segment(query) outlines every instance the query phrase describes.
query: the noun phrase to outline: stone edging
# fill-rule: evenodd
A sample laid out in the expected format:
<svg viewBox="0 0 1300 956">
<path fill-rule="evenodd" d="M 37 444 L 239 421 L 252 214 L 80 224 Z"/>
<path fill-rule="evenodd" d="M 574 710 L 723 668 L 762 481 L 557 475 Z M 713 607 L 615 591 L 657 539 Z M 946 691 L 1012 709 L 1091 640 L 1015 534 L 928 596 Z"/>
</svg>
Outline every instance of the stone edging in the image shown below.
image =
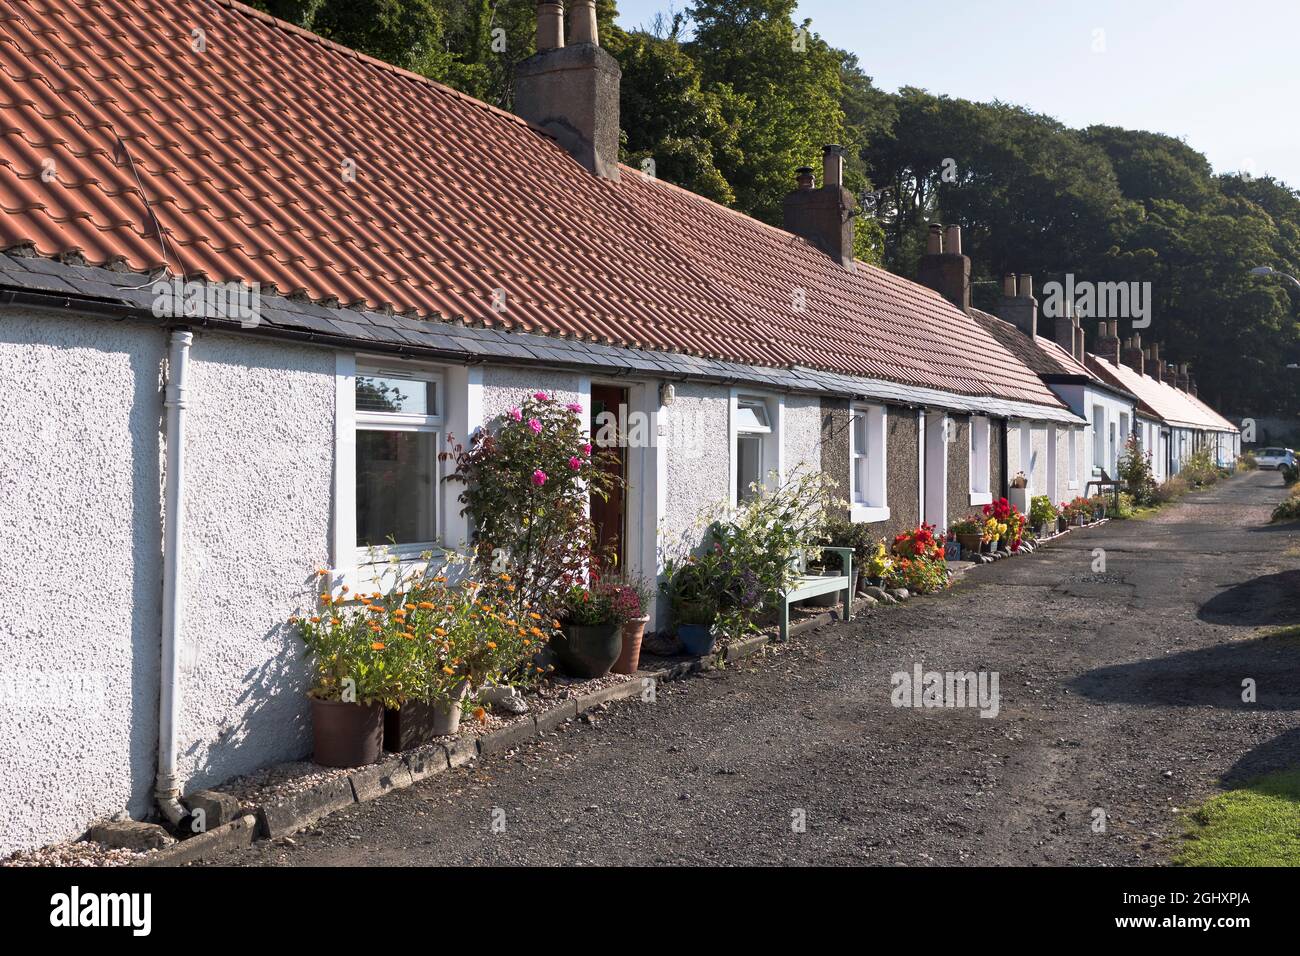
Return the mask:
<svg viewBox="0 0 1300 956">
<path fill-rule="evenodd" d="M 356 769 L 345 776 L 329 779 L 293 795 L 280 804 L 263 804 L 234 820 L 203 833 L 143 856 L 135 866 L 177 865 L 206 859 L 230 849 L 251 845 L 255 839 L 272 839 L 287 836 L 355 803 L 364 803 L 485 756 L 506 752 L 608 702 L 649 695 L 658 675 L 645 673 L 637 679 L 614 684 L 591 693 L 561 702 L 558 706 L 476 738 L 461 739 L 407 754 L 386 754 L 378 763 Z"/>
<path fill-rule="evenodd" d="M 208 832 L 146 854 L 135 866 L 170 866 L 199 861 L 234 848 L 249 846 L 257 839 L 272 839 L 287 836 L 353 804 L 366 802 L 481 758 L 510 751 L 605 703 L 652 694 L 656 683 L 679 679 L 759 654 L 774 638 L 761 634 L 731 644 L 716 653 L 639 672 L 636 679 L 609 686 L 584 696 L 563 701 L 555 707 L 476 738 L 460 739 L 407 754 L 386 755 L 379 763 L 356 769 L 348 775 L 324 781 L 289 797 L 283 804 L 264 805 Z M 793 636 L 843 621 L 838 611 L 829 611 L 791 623 L 788 633 Z M 1073 527 L 1044 541 L 1061 537 Z"/>
</svg>

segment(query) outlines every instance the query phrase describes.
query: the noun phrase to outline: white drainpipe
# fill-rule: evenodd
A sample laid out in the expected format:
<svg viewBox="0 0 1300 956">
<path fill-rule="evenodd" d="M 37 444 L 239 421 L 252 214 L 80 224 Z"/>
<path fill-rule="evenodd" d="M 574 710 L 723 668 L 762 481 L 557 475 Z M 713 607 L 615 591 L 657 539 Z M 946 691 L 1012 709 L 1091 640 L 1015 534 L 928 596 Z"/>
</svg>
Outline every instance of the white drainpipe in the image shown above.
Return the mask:
<svg viewBox="0 0 1300 956">
<path fill-rule="evenodd" d="M 180 786 L 177 774 L 177 717 L 179 708 L 178 649 L 182 625 L 183 589 L 181 558 L 184 526 L 185 422 L 189 352 L 193 337 L 188 330 L 174 330 L 171 336 L 165 404 L 167 412 L 166 432 L 165 521 L 158 757 L 155 797 L 162 813 L 175 826 L 189 815 L 180 801 Z"/>
</svg>

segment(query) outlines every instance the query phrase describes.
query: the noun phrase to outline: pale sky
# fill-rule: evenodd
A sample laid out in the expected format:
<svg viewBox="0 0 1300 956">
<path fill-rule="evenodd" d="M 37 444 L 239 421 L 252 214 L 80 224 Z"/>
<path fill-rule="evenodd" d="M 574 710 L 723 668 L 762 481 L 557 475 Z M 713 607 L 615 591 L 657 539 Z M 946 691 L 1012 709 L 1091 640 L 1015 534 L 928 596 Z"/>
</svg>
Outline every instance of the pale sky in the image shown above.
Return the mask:
<svg viewBox="0 0 1300 956">
<path fill-rule="evenodd" d="M 878 87 L 891 91 L 909 85 L 976 101 L 1004 100 L 1052 116 L 1075 128 L 1098 123 L 1176 135 L 1207 156 L 1216 170 L 1271 174 L 1300 189 L 1300 0 L 1004 0 L 939 0 L 929 3 L 871 0 L 800 0 L 798 17 L 811 17 L 813 29 L 834 46 L 855 52 Z M 621 26 L 647 25 L 656 11 L 685 8 L 686 0 L 618 0 Z"/>
</svg>

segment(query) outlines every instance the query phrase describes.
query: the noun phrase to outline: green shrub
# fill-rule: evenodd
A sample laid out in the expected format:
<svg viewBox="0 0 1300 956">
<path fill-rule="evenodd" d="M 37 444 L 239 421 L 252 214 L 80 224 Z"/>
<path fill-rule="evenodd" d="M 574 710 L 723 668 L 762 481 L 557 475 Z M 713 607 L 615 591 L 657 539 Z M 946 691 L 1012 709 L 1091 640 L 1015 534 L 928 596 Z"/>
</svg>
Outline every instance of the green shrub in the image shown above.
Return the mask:
<svg viewBox="0 0 1300 956">
<path fill-rule="evenodd" d="M 863 568 L 875 552 L 880 542 L 879 535 L 872 530 L 872 525 L 865 523 L 855 523 L 844 517 L 836 517 L 827 521 L 825 531 L 820 540 L 814 543 L 827 547 L 846 548 L 853 548 L 855 566 Z"/>
<path fill-rule="evenodd" d="M 1138 437 L 1131 433 L 1125 443 L 1125 450 L 1118 462 L 1118 475 L 1125 483 L 1129 492 L 1138 504 L 1149 504 L 1153 503 L 1156 487 L 1151 454 L 1142 450 Z"/>
<path fill-rule="evenodd" d="M 1035 529 L 1044 524 L 1050 525 L 1054 528 L 1060 512 L 1052 503 L 1049 497 L 1045 495 L 1032 497 L 1030 504 L 1030 522 Z"/>
<path fill-rule="evenodd" d="M 1284 466 L 1281 471 L 1284 482 L 1288 487 L 1300 482 L 1300 462 L 1299 464 Z"/>
<path fill-rule="evenodd" d="M 1222 475 L 1217 465 L 1211 457 L 1207 449 L 1199 449 L 1191 454 L 1188 458 L 1180 472 L 1180 477 L 1193 486 L 1208 486 L 1217 483 Z"/>
<path fill-rule="evenodd" d="M 1153 493 L 1153 503 L 1164 504 L 1174 501 L 1186 494 L 1189 489 L 1188 483 L 1182 476 L 1178 475 L 1170 478 L 1156 487 Z"/>
<path fill-rule="evenodd" d="M 795 559 L 802 553 L 817 558 L 818 545 L 826 540 L 828 516 L 847 506 L 833 497 L 835 482 L 820 472 L 797 474 L 773 490 L 760 485 L 754 495 L 734 509 L 712 507 L 697 517 L 694 528 L 666 544 L 664 559 L 664 588 L 676 605 L 689 604 L 716 608 L 718 631 L 732 639 L 757 630 L 756 619 L 789 589 L 797 572 Z M 703 527 L 703 542 L 693 536 Z"/>
<path fill-rule="evenodd" d="M 1288 498 L 1277 506 L 1273 512 L 1271 520 L 1275 522 L 1300 519 L 1300 486 L 1294 490 Z"/>
<path fill-rule="evenodd" d="M 1235 466 L 1237 471 L 1241 472 L 1257 470 L 1258 466 L 1257 460 L 1254 452 L 1246 452 L 1237 459 Z"/>
<path fill-rule="evenodd" d="M 1117 506 L 1112 502 L 1110 511 L 1108 513 L 1110 517 L 1122 519 L 1131 518 L 1134 513 L 1136 501 L 1134 496 L 1126 492 L 1121 492 L 1118 497 L 1118 504 Z"/>
</svg>

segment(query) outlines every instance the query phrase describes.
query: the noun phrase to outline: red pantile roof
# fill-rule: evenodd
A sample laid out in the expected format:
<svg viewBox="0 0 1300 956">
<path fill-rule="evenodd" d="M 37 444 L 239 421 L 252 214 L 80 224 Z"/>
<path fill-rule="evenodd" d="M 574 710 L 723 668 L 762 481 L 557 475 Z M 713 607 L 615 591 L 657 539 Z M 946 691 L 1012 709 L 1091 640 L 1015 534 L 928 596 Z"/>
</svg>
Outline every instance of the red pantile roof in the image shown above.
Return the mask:
<svg viewBox="0 0 1300 956">
<path fill-rule="evenodd" d="M 1103 379 L 1126 389 L 1139 398 L 1138 412 L 1156 417 L 1174 426 L 1204 430 L 1237 432 L 1237 427 L 1195 397 L 1170 384 L 1139 373 L 1123 363 L 1117 364 L 1099 356 L 1089 354 L 1086 358 L 1088 367 Z"/>
<path fill-rule="evenodd" d="M 929 290 L 867 265 L 848 273 L 800 239 L 629 169 L 618 184 L 590 176 L 548 137 L 513 116 L 440 85 L 375 61 L 227 0 L 8 0 L 0 15 L 0 248 L 31 246 L 43 257 L 79 253 L 92 264 L 121 262 L 141 272 L 163 265 L 154 216 L 167 239 L 170 267 L 218 281 L 252 280 L 286 293 L 426 316 L 769 365 L 799 365 L 962 393 L 1063 407 L 1035 375 L 974 321 Z M 492 309 L 496 289 L 506 291 L 506 312 Z M 795 308 L 796 290 L 806 293 L 806 309 Z"/>
<path fill-rule="evenodd" d="M 972 309 L 972 314 L 978 323 L 1024 364 L 1040 375 L 1051 376 L 1076 376 L 1098 381 L 1097 376 L 1054 341 L 1038 335 L 1031 337 L 1014 324 L 982 310 Z M 1117 388 L 1112 384 L 1107 384 L 1108 388 Z"/>
</svg>

